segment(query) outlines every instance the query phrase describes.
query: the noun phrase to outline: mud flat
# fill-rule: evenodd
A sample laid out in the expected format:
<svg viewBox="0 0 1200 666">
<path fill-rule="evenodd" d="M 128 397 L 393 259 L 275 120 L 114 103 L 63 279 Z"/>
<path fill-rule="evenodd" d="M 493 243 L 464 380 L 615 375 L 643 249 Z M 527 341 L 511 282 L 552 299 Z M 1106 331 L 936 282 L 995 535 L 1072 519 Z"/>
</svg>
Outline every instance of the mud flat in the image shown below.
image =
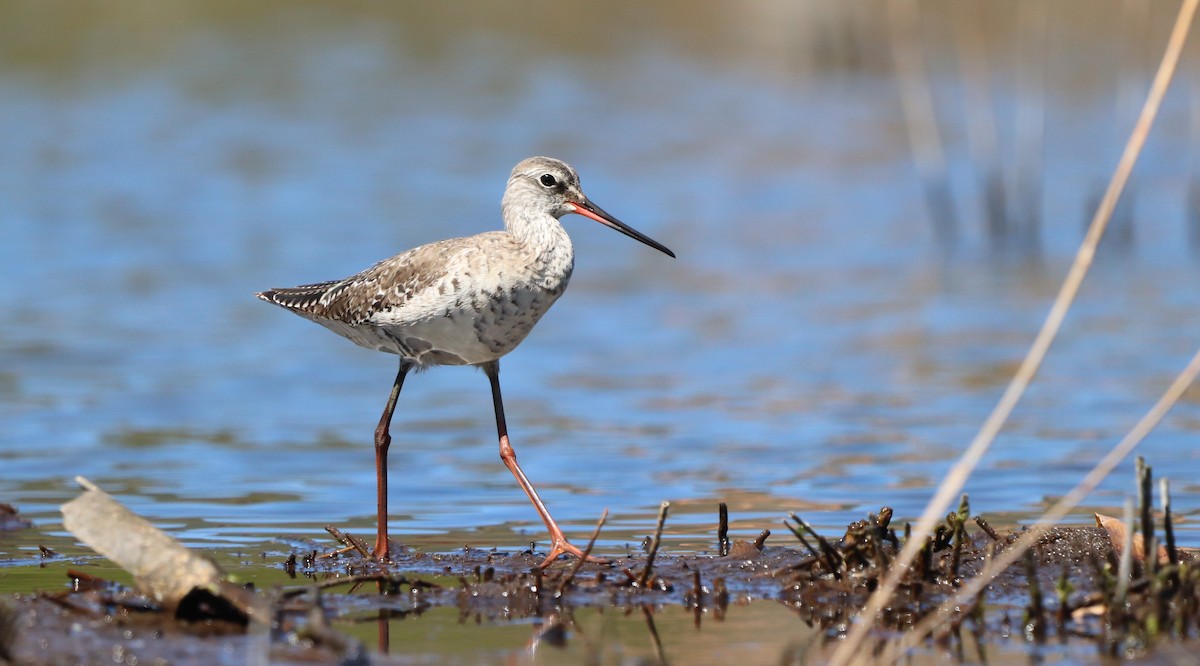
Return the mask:
<svg viewBox="0 0 1200 666">
<path fill-rule="evenodd" d="M 884 574 L 905 537 L 885 509 L 835 535 L 818 535 L 796 516 L 788 524 L 792 532 L 730 541 L 722 521 L 711 553 L 672 553 L 648 540 L 643 549 L 582 565 L 565 558 L 542 570 L 538 552 L 467 549 L 453 553 L 402 552 L 388 566 L 372 562 L 351 548 L 336 557 L 321 557 L 316 549 L 276 552 L 222 566 L 227 580 L 251 579 L 269 571 L 277 582 L 238 587 L 266 612 L 248 618 L 244 608 L 216 594 L 190 595 L 173 606 L 140 591 L 84 572 L 78 560 L 44 553 L 43 569 L 61 568 L 63 589 L 8 595 L 0 603 L 0 658 L 10 663 L 243 663 L 260 657 L 274 663 L 487 663 L 515 657 L 532 662 L 583 659 L 598 663 L 662 663 L 743 657 L 780 663 L 809 663 L 825 661 Z M 939 616 L 929 636 L 907 653 L 918 661 L 956 658 L 976 663 L 1018 654 L 1058 655 L 1084 661 L 1131 655 L 1168 661 L 1198 632 L 1197 592 L 1200 576 L 1188 553 L 1160 548 L 1161 559 L 1122 557 L 1111 526 L 1059 527 L 1042 536 L 1024 559 L 1006 569 L 983 593 Z M 1022 530 L 999 535 L 981 518 L 968 519 L 965 505 L 937 529 L 879 621 L 873 636 L 880 651 L 908 633 L 992 559 L 1022 539 Z M 40 537 L 11 511 L 9 527 L 35 541 Z M 1130 574 L 1119 584 L 1122 565 Z"/>
</svg>

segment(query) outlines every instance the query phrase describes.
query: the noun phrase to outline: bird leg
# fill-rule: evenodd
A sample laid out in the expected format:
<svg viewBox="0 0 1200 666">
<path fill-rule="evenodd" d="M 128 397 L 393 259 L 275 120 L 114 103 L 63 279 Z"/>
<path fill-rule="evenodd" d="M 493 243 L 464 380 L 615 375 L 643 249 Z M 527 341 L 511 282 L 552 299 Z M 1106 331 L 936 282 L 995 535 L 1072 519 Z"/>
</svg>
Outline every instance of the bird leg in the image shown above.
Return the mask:
<svg viewBox="0 0 1200 666">
<path fill-rule="evenodd" d="M 387 533 L 387 454 L 391 441 L 389 429 L 396 404 L 406 375 L 411 367 L 410 363 L 402 359 L 386 406 L 375 432 L 375 452 L 377 475 L 377 536 L 372 555 L 379 562 L 390 560 L 390 546 Z"/>
<path fill-rule="evenodd" d="M 532 484 L 527 478 L 517 462 L 515 451 L 509 441 L 504 413 L 498 376 L 499 370 L 498 360 L 481 365 L 484 372 L 488 376 L 492 392 L 499 439 L 500 456 L 503 462 L 513 475 L 530 500 L 550 532 L 551 544 L 550 554 L 538 565 L 544 568 L 553 562 L 560 554 L 568 553 L 580 558 L 585 558 L 583 551 L 569 542 L 549 513 Z M 606 559 L 586 555 L 586 561 L 603 564 L 609 563 Z"/>
</svg>

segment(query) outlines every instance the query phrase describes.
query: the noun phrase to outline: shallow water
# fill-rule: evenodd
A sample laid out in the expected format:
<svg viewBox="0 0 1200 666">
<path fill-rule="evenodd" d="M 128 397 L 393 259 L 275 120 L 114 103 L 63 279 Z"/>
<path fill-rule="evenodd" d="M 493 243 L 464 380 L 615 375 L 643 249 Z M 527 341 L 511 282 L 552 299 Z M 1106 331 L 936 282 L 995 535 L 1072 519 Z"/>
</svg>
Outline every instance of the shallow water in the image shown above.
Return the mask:
<svg viewBox="0 0 1200 666">
<path fill-rule="evenodd" d="M 564 219 L 576 242 L 577 268 L 569 292 L 502 367 L 510 431 L 524 467 L 557 519 L 582 539 L 605 507 L 612 515 L 599 547 L 620 548 L 649 534 L 661 500 L 674 503 L 666 537 L 676 549 L 712 549 L 717 502 L 726 501 L 740 537 L 777 526 L 791 509 L 828 531 L 889 504 L 902 519 L 914 516 L 995 403 L 1047 311 L 1128 126 L 1114 101 L 1121 81 L 1097 75 L 1117 23 L 1071 24 L 1070 9 L 1051 17 L 1053 84 L 1048 98 L 1040 246 L 1000 250 L 983 235 L 953 66 L 933 68 L 963 228 L 957 248 L 938 247 L 924 208 L 876 18 L 804 5 L 731 14 L 717 8 L 669 16 L 631 2 L 594 14 L 548 6 L 516 18 L 499 5 L 467 15 L 401 6 L 334 10 L 318 3 L 119 5 L 101 14 L 6 2 L 0 8 L 0 180 L 0 500 L 17 505 L 44 533 L 62 535 L 57 506 L 76 492 L 71 477 L 83 474 L 192 545 L 250 547 L 279 538 L 320 538 L 327 523 L 368 535 L 375 510 L 371 435 L 395 370 L 393 358 L 364 350 L 253 298 L 254 290 L 342 277 L 417 243 L 497 228 L 499 197 L 511 164 L 530 154 L 553 154 L 576 165 L 593 200 L 678 253 L 673 261 L 579 217 Z M 1200 263 L 1187 242 L 1183 201 L 1190 156 L 1187 70 L 1167 104 L 1134 182 L 1134 240 L 1107 244 L 1037 382 L 968 487 L 974 509 L 1000 522 L 1025 521 L 1063 493 L 1141 416 L 1196 349 L 1200 327 Z M 450 368 L 417 375 L 404 388 L 393 431 L 391 529 L 395 539 L 428 550 L 517 545 L 545 537 L 539 520 L 498 460 L 487 383 L 478 371 Z M 1140 450 L 1173 483 L 1175 511 L 1196 515 L 1200 402 L 1194 391 Z M 1093 509 L 1116 512 L 1133 485 L 1129 462 L 1072 519 L 1084 523 Z M 1030 93 L 1001 84 L 996 101 L 1005 134 Z M 856 38 L 841 54 L 818 37 L 837 28 Z M 27 557 L 31 545 L 2 537 L 0 557 Z M 1200 546 L 1198 527 L 1186 520 L 1176 529 L 1182 543 Z M 989 38 L 1011 55 L 1013 39 L 1001 24 Z M 1151 54 L 1169 17 L 1152 15 Z M 949 34 L 936 33 L 930 51 L 951 49 Z"/>
</svg>

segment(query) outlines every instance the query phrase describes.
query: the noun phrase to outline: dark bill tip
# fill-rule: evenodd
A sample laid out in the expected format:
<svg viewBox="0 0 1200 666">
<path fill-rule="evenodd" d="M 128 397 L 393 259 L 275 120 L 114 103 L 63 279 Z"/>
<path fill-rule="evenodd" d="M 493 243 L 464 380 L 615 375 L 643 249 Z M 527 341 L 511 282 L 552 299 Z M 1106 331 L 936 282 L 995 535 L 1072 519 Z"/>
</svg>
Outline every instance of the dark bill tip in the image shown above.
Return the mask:
<svg viewBox="0 0 1200 666">
<path fill-rule="evenodd" d="M 574 208 L 575 212 L 616 230 L 673 258 L 677 257 L 670 249 L 620 221 L 589 200 L 585 200 L 581 202 L 570 202 Z"/>
</svg>

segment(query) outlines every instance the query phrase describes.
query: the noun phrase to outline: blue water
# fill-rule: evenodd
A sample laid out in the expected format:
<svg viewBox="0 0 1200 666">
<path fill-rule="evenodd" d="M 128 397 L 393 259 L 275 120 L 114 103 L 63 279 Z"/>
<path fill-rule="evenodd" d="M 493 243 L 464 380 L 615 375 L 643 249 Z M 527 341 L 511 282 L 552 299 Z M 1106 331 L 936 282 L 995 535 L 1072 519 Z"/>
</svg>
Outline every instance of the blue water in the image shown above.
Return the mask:
<svg viewBox="0 0 1200 666">
<path fill-rule="evenodd" d="M 887 504 L 902 518 L 914 516 L 992 407 L 1044 318 L 1127 130 L 1113 114 L 1113 89 L 1056 87 L 1048 98 L 1041 249 L 998 252 L 985 238 L 961 112 L 943 113 L 963 240 L 952 250 L 934 242 L 889 71 L 869 66 L 789 67 L 778 42 L 719 38 L 712 54 L 688 47 L 692 23 L 596 16 L 589 29 L 612 39 L 569 39 L 545 16 L 530 25 L 393 8 L 332 13 L 318 5 L 268 4 L 257 10 L 138 7 L 71 21 L 63 13 L 11 9 L 0 76 L 0 371 L 0 501 L 15 504 L 44 531 L 62 534 L 57 506 L 75 494 L 72 476 L 84 475 L 191 543 L 244 546 L 284 537 L 320 538 L 330 522 L 369 534 L 374 516 L 373 430 L 395 371 L 395 358 L 364 350 L 253 298 L 254 290 L 343 277 L 418 243 L 498 228 L 500 194 L 513 163 L 543 153 L 572 162 L 595 202 L 677 252 L 674 261 L 579 217 L 565 219 L 578 253 L 569 293 L 501 366 L 510 430 L 523 466 L 560 522 L 582 538 L 605 507 L 613 513 L 603 546 L 615 547 L 648 534 L 662 499 L 675 505 L 667 534 L 679 547 L 712 548 L 717 503 L 727 500 L 739 535 L 775 526 L 793 509 L 829 532 Z M 968 488 L 974 509 L 1000 523 L 1026 520 L 1066 491 L 1142 415 L 1200 344 L 1200 261 L 1187 244 L 1183 203 L 1189 162 L 1187 87 L 1173 91 L 1134 182 L 1134 242 L 1105 248 L 1040 376 Z M 498 458 L 487 382 L 477 370 L 448 368 L 413 377 L 399 400 L 391 465 L 393 537 L 429 549 L 518 544 L 545 537 L 540 523 Z M 1200 401 L 1194 390 L 1140 450 L 1174 484 L 1176 512 L 1198 513 Z M 1072 520 L 1083 524 L 1092 509 L 1115 512 L 1134 485 L 1127 463 Z M 691 18 L 711 29 L 752 29 L 753 16 Z M 1007 90 L 996 101 L 1002 115 L 1021 103 L 1021 91 Z M 937 89 L 954 92 L 953 70 L 935 70 Z M 1185 521 L 1180 540 L 1198 546 L 1200 531 Z M 62 29 L 61 43 L 36 39 Z"/>
</svg>

